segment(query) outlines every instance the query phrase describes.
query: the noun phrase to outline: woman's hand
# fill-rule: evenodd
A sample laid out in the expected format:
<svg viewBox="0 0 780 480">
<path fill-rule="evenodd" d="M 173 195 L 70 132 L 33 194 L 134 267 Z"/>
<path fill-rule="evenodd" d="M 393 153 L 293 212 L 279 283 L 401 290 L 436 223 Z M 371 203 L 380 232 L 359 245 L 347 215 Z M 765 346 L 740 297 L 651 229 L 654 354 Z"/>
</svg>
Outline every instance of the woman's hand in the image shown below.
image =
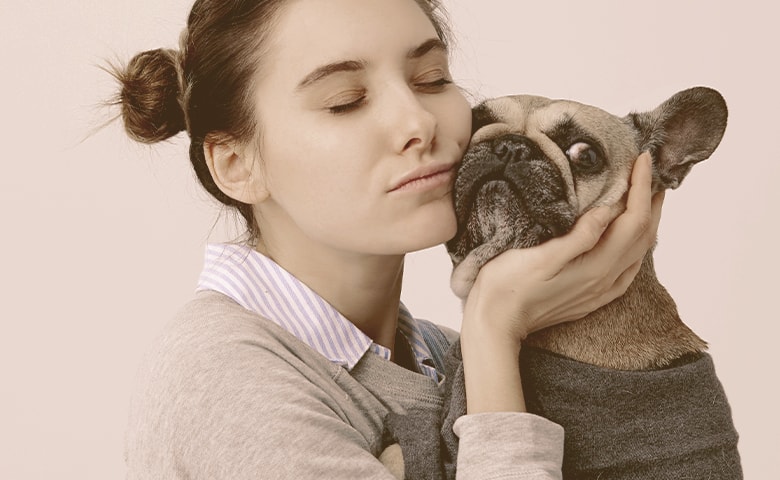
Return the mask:
<svg viewBox="0 0 780 480">
<path fill-rule="evenodd" d="M 509 250 L 496 257 L 483 266 L 465 303 L 461 339 L 470 403 L 474 389 L 469 393 L 469 375 L 473 385 L 477 370 L 483 373 L 484 362 L 510 364 L 492 384 L 483 384 L 478 390 L 485 390 L 486 398 L 493 387 L 501 389 L 500 384 L 516 391 L 519 387 L 519 373 L 516 382 L 512 379 L 517 367 L 517 354 L 522 340 L 530 333 L 556 324 L 581 318 L 623 294 L 635 277 L 648 250 L 654 244 L 661 213 L 663 193 L 651 195 L 652 172 L 650 154 L 644 153 L 638 159 L 633 169 L 626 210 L 615 218 L 615 213 L 610 207 L 598 207 L 583 215 L 570 233 L 532 248 Z M 488 410 L 525 408 L 521 405 L 494 405 Z"/>
</svg>

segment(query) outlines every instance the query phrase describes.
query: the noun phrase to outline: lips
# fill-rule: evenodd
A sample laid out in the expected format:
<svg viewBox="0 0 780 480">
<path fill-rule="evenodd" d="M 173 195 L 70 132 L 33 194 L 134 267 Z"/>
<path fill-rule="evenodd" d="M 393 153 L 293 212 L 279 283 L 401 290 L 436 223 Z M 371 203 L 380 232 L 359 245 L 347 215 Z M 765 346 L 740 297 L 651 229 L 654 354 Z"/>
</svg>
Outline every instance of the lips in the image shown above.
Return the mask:
<svg viewBox="0 0 780 480">
<path fill-rule="evenodd" d="M 441 164 L 429 165 L 418 168 L 408 173 L 392 184 L 392 187 L 387 191 L 390 192 L 397 191 L 409 186 L 417 182 L 428 180 L 432 180 L 438 176 L 445 174 L 449 175 L 453 174 L 457 163 L 447 163 L 445 164 Z"/>
</svg>

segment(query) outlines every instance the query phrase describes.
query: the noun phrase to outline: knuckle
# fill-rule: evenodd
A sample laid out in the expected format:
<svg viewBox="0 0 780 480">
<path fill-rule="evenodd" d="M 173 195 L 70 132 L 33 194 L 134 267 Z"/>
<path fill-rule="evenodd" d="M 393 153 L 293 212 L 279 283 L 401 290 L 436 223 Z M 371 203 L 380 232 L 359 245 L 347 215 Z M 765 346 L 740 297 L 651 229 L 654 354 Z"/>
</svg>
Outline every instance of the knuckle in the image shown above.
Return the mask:
<svg viewBox="0 0 780 480">
<path fill-rule="evenodd" d="M 617 282 L 616 287 L 616 294 L 617 292 L 616 298 L 625 294 L 633 280 L 634 276 L 632 275 L 626 278 L 622 278 Z"/>
<path fill-rule="evenodd" d="M 591 222 L 585 226 L 588 228 L 581 228 L 579 237 L 583 245 L 592 246 L 597 244 L 601 237 L 602 232 L 604 230 L 601 225 L 595 222 Z"/>
<path fill-rule="evenodd" d="M 594 296 L 598 297 L 602 296 L 608 292 L 611 287 L 613 282 L 609 281 L 608 274 L 606 273 L 602 273 L 594 276 L 586 281 L 584 286 L 587 292 L 591 292 Z"/>
<path fill-rule="evenodd" d="M 651 229 L 652 223 L 652 216 L 648 210 L 638 215 L 636 219 L 637 229 L 642 235 L 647 232 Z"/>
<path fill-rule="evenodd" d="M 604 297 L 609 297 L 610 302 L 614 297 L 614 293 L 620 289 L 620 285 L 616 282 L 608 283 L 604 282 L 600 291 L 600 295 Z"/>
<path fill-rule="evenodd" d="M 623 274 L 619 276 L 615 283 L 615 287 L 618 292 L 618 296 L 623 295 L 628 289 L 633 282 L 636 276 L 639 271 L 641 266 L 641 262 L 637 262 L 629 267 Z"/>
</svg>

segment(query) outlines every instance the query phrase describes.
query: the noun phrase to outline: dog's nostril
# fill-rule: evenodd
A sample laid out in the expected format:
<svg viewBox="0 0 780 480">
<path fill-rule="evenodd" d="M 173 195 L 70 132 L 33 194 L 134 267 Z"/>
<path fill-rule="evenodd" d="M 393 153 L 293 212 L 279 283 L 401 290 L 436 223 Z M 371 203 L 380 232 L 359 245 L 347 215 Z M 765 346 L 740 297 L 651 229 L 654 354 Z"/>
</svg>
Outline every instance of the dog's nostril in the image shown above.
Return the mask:
<svg viewBox="0 0 780 480">
<path fill-rule="evenodd" d="M 503 161 L 507 162 L 511 161 L 512 152 L 509 146 L 504 142 L 500 142 L 494 146 L 493 150 L 493 154 Z"/>
<path fill-rule="evenodd" d="M 501 160 L 506 163 L 516 162 L 522 160 L 527 153 L 528 148 L 524 146 L 526 145 L 507 142 L 501 142 L 496 144 L 493 150 L 494 154 Z"/>
<path fill-rule="evenodd" d="M 496 139 L 492 147 L 492 152 L 497 158 L 506 163 L 512 163 L 526 160 L 533 156 L 535 151 L 532 141 L 526 137 L 514 134 L 508 134 Z"/>
</svg>

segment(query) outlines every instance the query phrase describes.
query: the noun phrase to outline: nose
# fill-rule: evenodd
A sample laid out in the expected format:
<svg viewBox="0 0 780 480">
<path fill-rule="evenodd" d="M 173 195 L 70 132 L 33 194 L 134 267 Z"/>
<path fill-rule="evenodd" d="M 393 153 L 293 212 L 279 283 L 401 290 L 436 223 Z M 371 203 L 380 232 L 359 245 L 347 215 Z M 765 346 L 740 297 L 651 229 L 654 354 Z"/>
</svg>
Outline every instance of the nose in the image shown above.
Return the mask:
<svg viewBox="0 0 780 480">
<path fill-rule="evenodd" d="M 411 151 L 425 151 L 430 148 L 434 142 L 437 124 L 436 116 L 428 109 L 420 97 L 413 91 L 406 86 L 392 99 L 395 120 L 393 129 L 396 133 L 394 142 L 396 151 L 400 153 L 405 153 Z"/>
<path fill-rule="evenodd" d="M 495 139 L 491 146 L 492 154 L 506 164 L 516 163 L 545 158 L 543 153 L 536 143 L 527 137 L 515 134 L 507 134 Z"/>
</svg>

